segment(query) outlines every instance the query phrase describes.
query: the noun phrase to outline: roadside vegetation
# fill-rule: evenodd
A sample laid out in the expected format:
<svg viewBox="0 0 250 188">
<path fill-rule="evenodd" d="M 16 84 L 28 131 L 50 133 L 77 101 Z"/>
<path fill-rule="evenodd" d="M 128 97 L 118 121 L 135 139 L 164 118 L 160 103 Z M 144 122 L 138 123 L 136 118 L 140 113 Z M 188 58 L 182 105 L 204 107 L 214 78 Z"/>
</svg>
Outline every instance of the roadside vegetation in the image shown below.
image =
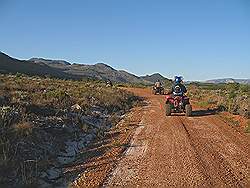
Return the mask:
<svg viewBox="0 0 250 188">
<path fill-rule="evenodd" d="M 220 84 L 208 84 L 194 83 L 189 85 L 189 94 L 191 98 L 197 101 L 197 105 L 202 106 L 200 107 L 216 108 L 220 111 L 227 111 L 233 114 L 242 115 L 246 117 L 249 117 L 249 99 L 250 85 L 240 84 L 236 83 Z"/>
<path fill-rule="evenodd" d="M 250 89 L 250 85 L 234 83 L 220 84 L 195 83 L 190 83 L 188 87 L 188 93 L 191 98 L 197 106 L 204 108 L 212 109 L 221 112 L 228 112 L 232 115 L 223 115 L 222 118 L 229 123 L 234 126 L 238 126 L 242 124 L 245 130 L 245 132 L 249 133 L 249 122 L 250 112 L 249 106 L 250 102 L 249 99 Z M 245 120 L 242 119 L 233 115 L 240 115 L 240 116 L 245 118 Z M 243 125 L 242 122 L 246 122 Z"/>
<path fill-rule="evenodd" d="M 54 181 L 59 179 L 62 175 L 61 167 L 73 159 L 71 150 L 75 151 L 85 147 L 95 138 L 101 138 L 104 134 L 107 131 L 120 120 L 122 115 L 130 109 L 139 99 L 131 93 L 119 89 L 115 87 L 106 87 L 105 83 L 100 81 L 76 81 L 47 78 L 31 77 L 19 74 L 15 75 L 0 75 L 0 187 L 5 186 L 33 186 L 41 183 Z M 73 144 L 77 142 L 77 149 Z"/>
</svg>

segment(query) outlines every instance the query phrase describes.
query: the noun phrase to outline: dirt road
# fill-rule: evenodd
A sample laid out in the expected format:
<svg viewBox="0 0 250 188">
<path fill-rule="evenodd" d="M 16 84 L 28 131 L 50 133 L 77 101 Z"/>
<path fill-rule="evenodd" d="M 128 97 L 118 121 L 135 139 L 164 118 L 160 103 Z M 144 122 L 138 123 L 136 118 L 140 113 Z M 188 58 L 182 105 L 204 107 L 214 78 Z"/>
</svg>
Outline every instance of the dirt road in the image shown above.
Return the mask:
<svg viewBox="0 0 250 188">
<path fill-rule="evenodd" d="M 164 96 L 156 95 L 152 95 L 150 91 L 145 89 L 130 89 L 138 95 L 146 98 L 149 103 L 142 108 L 143 115 L 138 127 L 135 132 L 130 146 L 121 160 L 104 185 L 104 187 L 163 187 L 249 187 L 249 136 L 236 130 L 227 124 L 216 115 L 210 112 L 197 109 L 192 109 L 195 111 L 193 117 L 187 117 L 180 115 L 166 117 L 164 111 Z"/>
</svg>

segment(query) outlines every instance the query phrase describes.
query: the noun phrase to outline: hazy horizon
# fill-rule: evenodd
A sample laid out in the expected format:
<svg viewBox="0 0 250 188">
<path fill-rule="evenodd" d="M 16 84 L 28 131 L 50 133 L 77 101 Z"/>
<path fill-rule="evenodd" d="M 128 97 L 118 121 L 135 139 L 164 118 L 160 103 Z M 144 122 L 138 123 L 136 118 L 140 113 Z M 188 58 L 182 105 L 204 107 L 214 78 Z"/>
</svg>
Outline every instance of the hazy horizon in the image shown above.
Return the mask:
<svg viewBox="0 0 250 188">
<path fill-rule="evenodd" d="M 168 78 L 172 78 L 176 75 L 182 75 L 185 80 L 196 80 L 200 81 L 223 78 L 250 79 L 250 2 L 245 0 L 221 0 L 201 1 L 195 0 L 165 1 L 161 0 L 155 1 L 142 0 L 134 1 L 130 0 L 121 2 L 112 0 L 104 1 L 89 0 L 77 1 L 37 1 L 27 0 L 19 1 L 15 0 L 11 1 L 3 0 L 0 4 L 1 27 L 0 32 L 0 50 L 14 58 L 21 59 L 28 59 L 35 57 L 50 59 L 61 59 L 72 63 L 93 64 L 101 61 L 119 70 L 125 70 L 139 76 L 152 74 L 157 72 Z"/>
</svg>

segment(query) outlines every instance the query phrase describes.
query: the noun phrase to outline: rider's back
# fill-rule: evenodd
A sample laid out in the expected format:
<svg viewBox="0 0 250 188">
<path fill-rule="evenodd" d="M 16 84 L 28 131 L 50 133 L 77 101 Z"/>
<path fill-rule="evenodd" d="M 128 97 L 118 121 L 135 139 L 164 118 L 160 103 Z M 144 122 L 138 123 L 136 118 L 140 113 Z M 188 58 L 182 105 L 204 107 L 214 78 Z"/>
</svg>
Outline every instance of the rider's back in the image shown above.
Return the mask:
<svg viewBox="0 0 250 188">
<path fill-rule="evenodd" d="M 178 95 L 181 96 L 185 93 L 187 92 L 186 88 L 183 84 L 179 83 L 175 83 L 172 88 L 172 92 L 174 95 Z"/>
<path fill-rule="evenodd" d="M 160 86 L 161 88 L 161 83 L 157 81 L 155 84 L 155 86 L 159 88 Z"/>
</svg>

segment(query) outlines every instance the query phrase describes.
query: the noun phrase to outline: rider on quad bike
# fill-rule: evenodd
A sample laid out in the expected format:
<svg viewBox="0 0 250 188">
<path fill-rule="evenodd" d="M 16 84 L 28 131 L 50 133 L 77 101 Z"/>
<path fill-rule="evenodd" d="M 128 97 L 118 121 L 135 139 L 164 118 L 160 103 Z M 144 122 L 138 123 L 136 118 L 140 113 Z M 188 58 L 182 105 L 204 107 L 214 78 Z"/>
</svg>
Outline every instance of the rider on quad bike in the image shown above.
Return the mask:
<svg viewBox="0 0 250 188">
<path fill-rule="evenodd" d="M 155 82 L 155 87 L 161 87 L 162 85 L 159 79 Z"/>
<path fill-rule="evenodd" d="M 166 97 L 166 115 L 169 116 L 170 116 L 172 112 L 175 112 L 180 113 L 185 112 L 186 116 L 191 116 L 192 110 L 191 103 L 190 105 L 189 99 L 185 94 L 187 91 L 186 87 L 182 84 L 182 77 L 178 76 L 175 77 L 175 82 L 170 92 Z"/>
<path fill-rule="evenodd" d="M 164 87 L 163 89 L 162 84 L 159 79 L 155 82 L 155 84 L 153 88 L 153 92 L 156 96 L 157 92 L 159 94 L 163 94 L 164 92 Z"/>
<path fill-rule="evenodd" d="M 183 96 L 187 91 L 186 87 L 182 84 L 183 82 L 182 78 L 183 79 L 181 76 L 175 76 L 175 80 L 174 84 L 171 89 L 170 93 L 172 93 L 174 97 L 175 96 Z"/>
</svg>

